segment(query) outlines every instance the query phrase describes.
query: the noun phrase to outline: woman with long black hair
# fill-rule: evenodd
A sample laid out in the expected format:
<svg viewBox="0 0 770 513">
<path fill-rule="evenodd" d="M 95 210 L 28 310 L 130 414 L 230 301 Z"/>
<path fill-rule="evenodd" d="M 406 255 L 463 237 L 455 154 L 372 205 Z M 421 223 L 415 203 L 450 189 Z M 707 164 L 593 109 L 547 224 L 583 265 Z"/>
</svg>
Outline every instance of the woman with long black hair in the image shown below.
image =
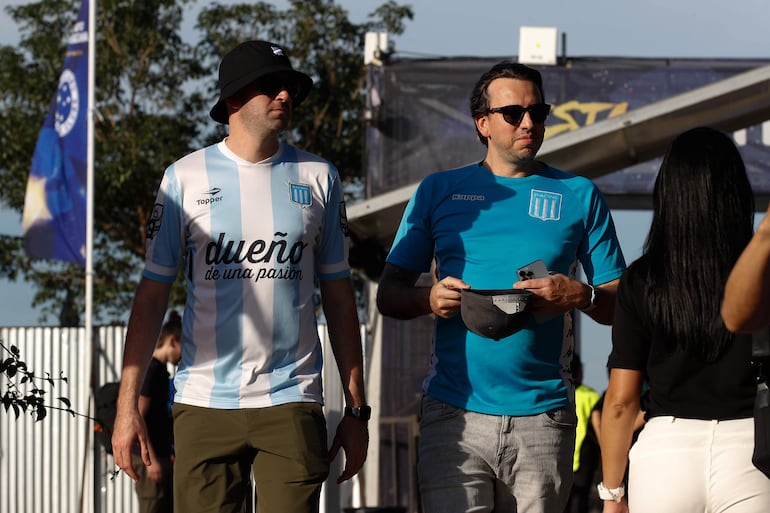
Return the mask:
<svg viewBox="0 0 770 513">
<path fill-rule="evenodd" d="M 770 504 L 770 481 L 752 465 L 753 433 L 752 409 L 755 392 L 751 362 L 751 337 L 735 334 L 728 332 L 720 316 L 720 303 L 730 270 L 753 235 L 754 198 L 741 155 L 732 140 L 721 132 L 703 127 L 690 130 L 676 137 L 666 152 L 654 188 L 653 218 L 642 256 L 626 269 L 619 286 L 612 334 L 613 346 L 608 363 L 611 373 L 603 411 L 601 437 L 603 480 L 599 487 L 605 513 L 625 512 L 638 513 L 766 513 Z M 629 448 L 642 385 L 645 376 L 649 384 L 646 424 L 633 448 Z M 629 467 L 628 497 L 621 484 L 627 463 Z"/>
</svg>

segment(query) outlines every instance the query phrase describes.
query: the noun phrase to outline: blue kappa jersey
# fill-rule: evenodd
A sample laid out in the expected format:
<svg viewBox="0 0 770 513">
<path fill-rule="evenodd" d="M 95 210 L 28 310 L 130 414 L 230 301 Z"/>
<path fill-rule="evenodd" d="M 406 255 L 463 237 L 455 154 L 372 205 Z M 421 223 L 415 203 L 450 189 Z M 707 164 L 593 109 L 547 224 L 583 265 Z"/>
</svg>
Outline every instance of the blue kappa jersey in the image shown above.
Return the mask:
<svg viewBox="0 0 770 513">
<path fill-rule="evenodd" d="M 574 277 L 579 261 L 590 283 L 601 284 L 617 279 L 626 268 L 609 209 L 599 191 L 590 180 L 545 166 L 538 173 L 522 178 L 498 177 L 477 163 L 459 169 L 435 173 L 424 179 L 407 206 L 387 260 L 391 264 L 416 272 L 428 272 L 435 255 L 439 280 L 450 275 L 461 279 L 476 289 L 507 289 L 518 281 L 517 269 L 537 259 L 543 259 L 550 270 Z M 480 337 L 467 329 L 459 314 L 449 319 L 437 318 L 431 367 L 424 384 L 426 395 L 468 410 L 495 415 L 532 415 L 563 406 L 569 401 L 566 373 L 573 346 L 572 316 L 568 314 L 540 323 L 530 320 L 526 328 L 500 341 Z"/>
<path fill-rule="evenodd" d="M 175 380 L 176 402 L 212 408 L 252 408 L 299 401 L 322 403 L 321 365 L 322 357 L 316 323 L 313 279 L 332 280 L 349 277 L 344 232 L 344 207 L 337 170 L 326 160 L 284 144 L 274 156 L 255 164 L 236 157 L 223 142 L 190 154 L 171 165 L 164 174 L 148 230 L 144 278 L 165 282 L 174 282 L 183 263 L 188 296 L 183 317 L 182 357 Z"/>
</svg>

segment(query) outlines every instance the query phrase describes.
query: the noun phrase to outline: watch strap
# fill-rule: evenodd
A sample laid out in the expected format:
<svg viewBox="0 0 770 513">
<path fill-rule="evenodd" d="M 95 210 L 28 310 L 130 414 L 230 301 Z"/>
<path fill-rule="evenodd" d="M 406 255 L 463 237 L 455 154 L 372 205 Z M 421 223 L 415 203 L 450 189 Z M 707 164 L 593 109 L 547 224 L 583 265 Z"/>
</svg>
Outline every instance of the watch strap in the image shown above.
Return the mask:
<svg viewBox="0 0 770 513">
<path fill-rule="evenodd" d="M 597 486 L 598 495 L 601 500 L 611 500 L 619 504 L 625 495 L 625 488 L 623 484 L 616 488 L 608 489 L 601 481 Z"/>
<path fill-rule="evenodd" d="M 598 303 L 598 298 L 596 290 L 593 285 L 587 284 L 590 289 L 590 301 L 588 306 L 580 309 L 582 312 L 587 313 L 591 311 L 597 307 Z"/>
<path fill-rule="evenodd" d="M 356 407 L 346 406 L 344 409 L 344 416 L 350 416 L 358 419 L 364 421 L 368 421 L 371 417 L 371 407 L 367 405 L 361 405 L 363 406 Z"/>
</svg>

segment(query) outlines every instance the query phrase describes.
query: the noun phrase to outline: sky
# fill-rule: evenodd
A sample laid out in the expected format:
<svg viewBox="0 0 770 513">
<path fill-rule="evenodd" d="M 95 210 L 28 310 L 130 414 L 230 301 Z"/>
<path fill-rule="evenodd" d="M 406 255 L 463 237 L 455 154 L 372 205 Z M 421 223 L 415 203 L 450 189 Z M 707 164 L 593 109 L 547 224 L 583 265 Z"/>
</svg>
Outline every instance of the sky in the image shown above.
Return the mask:
<svg viewBox="0 0 770 513">
<path fill-rule="evenodd" d="M 559 33 L 558 54 L 570 56 L 705 58 L 770 58 L 770 31 L 766 27 L 770 14 L 770 4 L 765 0 L 734 0 L 728 3 L 713 3 L 700 0 L 648 0 L 643 2 L 627 0 L 541 0 L 523 7 L 523 3 L 509 0 L 475 0 L 471 2 L 445 2 L 434 0 L 396 1 L 413 6 L 414 20 L 406 22 L 405 34 L 389 37 L 398 53 L 406 57 L 466 56 L 500 57 L 518 55 L 520 27 L 555 27 Z M 586 383 L 600 391 L 606 386 L 605 364 L 610 345 L 610 329 L 585 318 L 582 336 Z M 30 306 L 32 295 L 26 285 L 0 280 L 0 326 L 37 325 L 38 313 Z M 639 255 L 649 226 L 649 212 L 615 211 L 614 215 L 621 246 L 629 262 Z M 349 12 L 351 21 L 358 23 L 365 21 L 367 15 L 384 1 L 344 0 L 336 2 Z M 0 203 L 0 233 L 21 235 L 20 214 L 7 211 Z M 0 15 L 0 45 L 14 45 L 20 37 L 16 28 L 4 11 Z M 208 0 L 197 0 L 184 23 L 183 36 L 193 38 L 194 14 Z M 0 0 L 0 7 L 22 4 L 26 0 Z M 279 9 L 287 8 L 287 1 L 275 1 Z M 566 49 L 562 47 L 562 33 L 566 42 Z M 230 0 L 218 0 L 222 3 L 237 3 Z"/>
</svg>

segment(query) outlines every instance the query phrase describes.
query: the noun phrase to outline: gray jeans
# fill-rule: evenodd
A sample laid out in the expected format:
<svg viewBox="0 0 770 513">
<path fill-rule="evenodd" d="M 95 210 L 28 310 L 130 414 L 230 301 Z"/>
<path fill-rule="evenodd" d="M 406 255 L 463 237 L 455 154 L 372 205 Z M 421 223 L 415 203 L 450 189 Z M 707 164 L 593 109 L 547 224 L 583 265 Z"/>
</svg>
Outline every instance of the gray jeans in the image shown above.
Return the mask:
<svg viewBox="0 0 770 513">
<path fill-rule="evenodd" d="M 575 440 L 576 416 L 572 405 L 538 415 L 517 417 L 489 415 L 467 411 L 424 396 L 420 426 L 418 473 L 424 513 L 484 512 L 507 513 L 562 513 L 567 501 L 573 477 L 572 466 Z"/>
</svg>

